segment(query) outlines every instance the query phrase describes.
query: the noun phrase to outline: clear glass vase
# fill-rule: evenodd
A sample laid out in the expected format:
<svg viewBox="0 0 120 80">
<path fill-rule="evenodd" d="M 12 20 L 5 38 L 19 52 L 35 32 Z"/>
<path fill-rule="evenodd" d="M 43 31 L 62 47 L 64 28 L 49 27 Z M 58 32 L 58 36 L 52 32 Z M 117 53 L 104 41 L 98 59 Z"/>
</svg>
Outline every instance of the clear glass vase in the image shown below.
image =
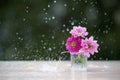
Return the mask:
<svg viewBox="0 0 120 80">
<path fill-rule="evenodd" d="M 71 69 L 75 71 L 87 71 L 87 56 L 85 56 L 81 54 L 73 54 L 75 55 L 71 55 Z"/>
</svg>

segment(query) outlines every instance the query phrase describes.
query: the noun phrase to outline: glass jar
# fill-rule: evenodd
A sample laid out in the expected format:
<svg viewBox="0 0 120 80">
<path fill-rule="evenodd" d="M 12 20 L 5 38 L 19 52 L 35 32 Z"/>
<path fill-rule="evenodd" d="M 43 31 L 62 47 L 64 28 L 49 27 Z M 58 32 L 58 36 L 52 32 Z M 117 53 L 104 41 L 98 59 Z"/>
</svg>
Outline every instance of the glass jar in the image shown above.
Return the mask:
<svg viewBox="0 0 120 80">
<path fill-rule="evenodd" d="M 87 56 L 85 56 L 81 54 L 72 54 L 71 57 L 71 69 L 75 71 L 87 71 Z"/>
</svg>

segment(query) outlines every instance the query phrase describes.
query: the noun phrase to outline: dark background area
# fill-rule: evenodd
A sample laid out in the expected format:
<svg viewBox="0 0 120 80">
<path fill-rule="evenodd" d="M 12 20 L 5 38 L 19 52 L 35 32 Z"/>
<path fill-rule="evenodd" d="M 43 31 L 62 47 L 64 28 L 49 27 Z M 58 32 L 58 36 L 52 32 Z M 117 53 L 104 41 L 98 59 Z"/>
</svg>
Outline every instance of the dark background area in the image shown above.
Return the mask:
<svg viewBox="0 0 120 80">
<path fill-rule="evenodd" d="M 99 49 L 99 53 L 93 55 L 88 59 L 93 60 L 120 60 L 120 5 L 120 1 L 118 0 L 66 0 L 0 0 L 0 60 L 69 60 L 71 54 L 67 53 L 63 53 L 63 54 L 60 52 L 66 51 L 65 46 L 66 38 L 70 36 L 69 32 L 75 24 L 76 25 L 86 26 L 89 33 L 89 37 L 91 35 L 95 36 L 95 39 L 97 39 L 100 46 Z"/>
</svg>

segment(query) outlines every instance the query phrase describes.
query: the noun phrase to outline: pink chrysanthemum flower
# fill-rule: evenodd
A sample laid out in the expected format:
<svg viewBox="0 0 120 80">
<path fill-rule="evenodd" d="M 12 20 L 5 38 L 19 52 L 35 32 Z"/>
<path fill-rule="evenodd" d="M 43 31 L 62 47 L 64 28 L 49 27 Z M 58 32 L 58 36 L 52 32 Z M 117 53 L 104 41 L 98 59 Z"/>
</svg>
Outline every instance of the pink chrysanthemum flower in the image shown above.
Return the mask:
<svg viewBox="0 0 120 80">
<path fill-rule="evenodd" d="M 71 54 L 75 54 L 75 53 L 79 52 L 79 51 L 81 48 L 81 40 L 82 42 L 81 38 L 77 37 L 76 38 L 72 36 L 68 38 L 66 42 L 66 48 Z"/>
<path fill-rule="evenodd" d="M 94 52 L 98 52 L 98 50 L 97 50 L 99 45 L 98 45 L 96 40 L 93 40 L 93 36 L 92 36 L 88 39 L 87 37 L 84 41 L 83 39 L 81 44 L 82 48 L 80 51 L 79 49 L 79 53 L 86 55 L 87 57 L 91 57 L 90 56 L 91 53 L 93 56 Z"/>
<path fill-rule="evenodd" d="M 75 26 L 74 26 L 72 30 L 71 29 L 70 34 L 72 34 L 72 36 L 77 37 L 83 37 L 83 38 L 88 35 L 88 32 L 85 32 L 88 30 L 84 27 L 78 26 L 79 27 Z"/>
</svg>

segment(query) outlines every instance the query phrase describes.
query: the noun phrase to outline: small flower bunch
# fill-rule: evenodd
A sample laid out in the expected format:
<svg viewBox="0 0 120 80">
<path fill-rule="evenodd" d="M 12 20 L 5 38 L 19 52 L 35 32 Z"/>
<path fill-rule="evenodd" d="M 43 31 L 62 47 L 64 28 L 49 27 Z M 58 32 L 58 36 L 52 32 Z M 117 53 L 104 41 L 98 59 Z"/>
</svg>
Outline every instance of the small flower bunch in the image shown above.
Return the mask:
<svg viewBox="0 0 120 80">
<path fill-rule="evenodd" d="M 74 26 L 72 30 L 70 31 L 71 37 L 68 37 L 67 41 L 66 39 L 66 47 L 67 51 L 69 51 L 71 55 L 77 54 L 75 55 L 79 54 L 86 55 L 84 56 L 90 57 L 90 55 L 92 55 L 96 52 L 97 54 L 98 50 L 97 50 L 99 45 L 96 40 L 95 41 L 93 36 L 92 36 L 88 38 L 85 37 L 88 35 L 87 29 L 84 27 L 78 26 Z"/>
</svg>

